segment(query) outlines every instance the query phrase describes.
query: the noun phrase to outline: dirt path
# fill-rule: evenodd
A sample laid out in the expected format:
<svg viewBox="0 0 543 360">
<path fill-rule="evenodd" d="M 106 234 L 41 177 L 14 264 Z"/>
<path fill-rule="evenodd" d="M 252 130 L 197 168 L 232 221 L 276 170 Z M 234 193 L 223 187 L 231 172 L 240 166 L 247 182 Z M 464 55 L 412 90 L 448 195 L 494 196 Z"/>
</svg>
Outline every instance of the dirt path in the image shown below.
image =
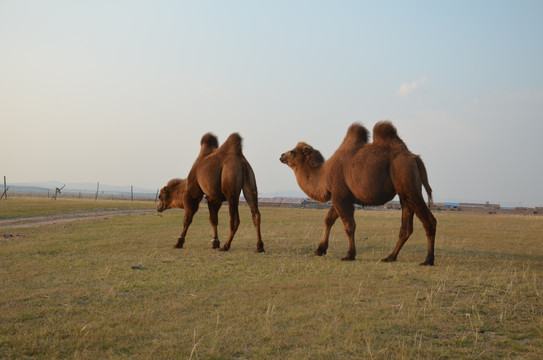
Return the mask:
<svg viewBox="0 0 543 360">
<path fill-rule="evenodd" d="M 111 210 L 98 210 L 80 211 L 72 213 L 41 216 L 0 219 L 0 229 L 28 227 L 54 224 L 77 221 L 98 219 L 99 218 L 105 218 L 115 216 L 124 216 L 138 214 L 151 214 L 155 211 L 151 209 L 113 209 Z"/>
</svg>

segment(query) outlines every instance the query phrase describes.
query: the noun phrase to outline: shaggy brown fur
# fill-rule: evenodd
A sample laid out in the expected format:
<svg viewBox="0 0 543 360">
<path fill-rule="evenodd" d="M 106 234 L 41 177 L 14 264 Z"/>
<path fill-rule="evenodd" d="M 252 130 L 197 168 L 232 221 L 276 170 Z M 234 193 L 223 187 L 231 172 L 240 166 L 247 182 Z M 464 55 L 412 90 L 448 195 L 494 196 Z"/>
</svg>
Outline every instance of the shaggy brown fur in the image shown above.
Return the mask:
<svg viewBox="0 0 543 360">
<path fill-rule="evenodd" d="M 431 213 L 422 196 L 422 185 L 425 186 L 430 207 L 432 197 L 425 167 L 419 156 L 412 154 L 398 135 L 395 127 L 388 121 L 376 123 L 374 130 L 374 143 L 367 143 L 368 137 L 367 131 L 360 123 L 351 125 L 343 142 L 329 160 L 325 161 L 321 154 L 306 143 L 301 142 L 293 149 L 281 155 L 280 161 L 292 168 L 301 189 L 311 198 L 321 202 L 332 201 L 332 205 L 324 220 L 324 234 L 315 255 L 326 255 L 330 230 L 337 218 L 341 217 L 349 242 L 349 249 L 347 255 L 343 260 L 354 260 L 356 255 L 354 235 L 356 227 L 354 219 L 354 203 L 364 205 L 381 205 L 393 199 L 398 194 L 402 207 L 402 223 L 397 244 L 392 253 L 382 261 L 388 262 L 395 261 L 400 250 L 413 231 L 413 217 L 415 213 L 421 221 L 426 231 L 428 242 L 428 249 L 426 260 L 420 265 L 434 265 L 434 246 L 437 221 Z"/>
<path fill-rule="evenodd" d="M 162 212 L 169 209 L 176 208 L 184 209 L 183 198 L 184 194 L 186 190 L 186 179 L 176 179 L 178 178 L 170 180 L 160 191 L 158 196 L 159 200 L 157 206 L 157 211 Z"/>
<path fill-rule="evenodd" d="M 245 198 L 250 207 L 253 221 L 257 235 L 257 247 L 255 252 L 264 252 L 264 247 L 261 237 L 260 224 L 261 218 L 258 206 L 258 194 L 254 172 L 242 152 L 242 140 L 238 133 L 231 134 L 223 145 L 218 147 L 217 137 L 209 133 L 204 135 L 201 141 L 201 148 L 200 153 L 193 165 L 185 182 L 181 181 L 177 184 L 176 194 L 182 198 L 182 206 L 176 201 L 177 206 L 185 209 L 182 232 L 175 247 L 182 248 L 189 227 L 202 199 L 205 193 L 207 199 L 210 216 L 210 222 L 213 229 L 212 248 L 220 248 L 220 243 L 217 230 L 218 220 L 218 212 L 224 201 L 228 201 L 230 216 L 230 233 L 227 241 L 220 250 L 225 251 L 230 249 L 231 243 L 240 223 L 238 208 L 240 194 L 242 190 Z"/>
</svg>

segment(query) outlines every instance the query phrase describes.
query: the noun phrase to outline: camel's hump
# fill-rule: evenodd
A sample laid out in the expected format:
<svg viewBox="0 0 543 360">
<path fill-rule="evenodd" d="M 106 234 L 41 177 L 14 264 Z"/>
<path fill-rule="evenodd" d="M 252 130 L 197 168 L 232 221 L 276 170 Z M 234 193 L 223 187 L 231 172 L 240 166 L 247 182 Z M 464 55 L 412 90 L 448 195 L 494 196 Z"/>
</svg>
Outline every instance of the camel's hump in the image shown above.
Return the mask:
<svg viewBox="0 0 543 360">
<path fill-rule="evenodd" d="M 373 130 L 373 135 L 374 143 L 379 144 L 404 144 L 403 140 L 398 136 L 397 130 L 395 126 L 389 121 L 381 121 L 376 123 Z"/>
<path fill-rule="evenodd" d="M 229 151 L 233 151 L 237 153 L 242 153 L 242 137 L 238 134 L 240 133 L 232 133 L 223 144 L 221 148 L 227 149 Z"/>
<path fill-rule="evenodd" d="M 205 145 L 209 147 L 218 148 L 218 138 L 213 134 L 209 132 L 209 133 L 204 134 L 200 142 L 201 146 Z"/>
<path fill-rule="evenodd" d="M 186 179 L 174 178 L 169 181 L 166 186 L 170 188 L 173 188 L 183 183 L 184 182 L 186 182 Z"/>
</svg>

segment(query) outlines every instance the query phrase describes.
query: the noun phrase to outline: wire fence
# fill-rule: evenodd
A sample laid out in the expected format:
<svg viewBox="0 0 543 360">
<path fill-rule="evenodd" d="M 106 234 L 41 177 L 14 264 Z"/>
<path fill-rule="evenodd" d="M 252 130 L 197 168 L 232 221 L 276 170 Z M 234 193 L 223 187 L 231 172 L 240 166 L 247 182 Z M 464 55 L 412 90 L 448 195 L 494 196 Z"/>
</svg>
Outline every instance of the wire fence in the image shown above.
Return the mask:
<svg viewBox="0 0 543 360">
<path fill-rule="evenodd" d="M 97 197 L 95 192 L 83 191 L 63 191 L 59 194 L 57 194 L 56 198 L 73 198 L 103 200 L 115 200 L 138 201 L 157 201 L 157 194 L 149 193 L 112 192 L 105 191 L 99 192 Z M 48 191 L 15 190 L 7 190 L 5 198 L 22 197 L 39 197 L 48 198 L 54 200 L 55 190 L 50 190 Z"/>
<path fill-rule="evenodd" d="M 100 190 L 100 184 L 98 183 L 95 191 L 89 190 L 69 189 L 65 189 L 65 186 L 54 188 L 49 188 L 33 186 L 7 185 L 6 178 L 4 175 L 4 186 L 0 190 L 0 200 L 7 199 L 11 197 L 45 197 L 55 201 L 58 198 L 70 198 L 93 199 L 140 201 L 157 201 L 159 192 L 158 189 L 155 193 L 145 192 L 134 192 L 133 186 L 130 186 L 130 191 L 122 191 Z"/>
</svg>

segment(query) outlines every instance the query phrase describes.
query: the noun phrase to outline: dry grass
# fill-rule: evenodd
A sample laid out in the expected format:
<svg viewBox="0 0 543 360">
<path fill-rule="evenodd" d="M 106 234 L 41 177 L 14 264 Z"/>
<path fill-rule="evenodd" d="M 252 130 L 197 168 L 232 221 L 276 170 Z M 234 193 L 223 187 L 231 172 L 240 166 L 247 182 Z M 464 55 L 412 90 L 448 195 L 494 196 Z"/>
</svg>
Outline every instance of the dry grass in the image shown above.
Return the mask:
<svg viewBox="0 0 543 360">
<path fill-rule="evenodd" d="M 39 216 L 57 214 L 67 214 L 82 211 L 121 209 L 141 209 L 153 207 L 153 202 L 149 201 L 119 201 L 86 199 L 68 198 L 58 198 L 57 200 L 41 197 L 10 197 L 8 201 L 2 200 L 0 203 L 0 219 L 22 217 Z"/>
<path fill-rule="evenodd" d="M 395 264 L 381 263 L 380 259 L 389 254 L 396 242 L 400 216 L 398 212 L 357 212 L 357 262 L 340 262 L 347 249 L 347 242 L 339 221 L 333 231 L 328 255 L 315 258 L 312 253 L 320 240 L 324 210 L 262 208 L 262 227 L 266 253 L 254 254 L 256 239 L 247 208 L 241 207 L 241 225 L 230 252 L 222 253 L 211 249 L 211 234 L 205 209 L 197 214 L 183 250 L 173 250 L 180 227 L 182 211 L 169 211 L 163 217 L 141 215 L 21 229 L 8 229 L 14 238 L 0 238 L 0 358 L 56 358 L 95 359 L 99 358 L 286 359 L 487 359 L 510 358 L 537 359 L 543 346 L 543 253 L 542 249 L 543 217 L 472 215 L 438 213 L 436 267 L 419 267 L 427 252 L 424 232 L 419 222 Z M 220 235 L 226 240 L 227 210 L 220 212 Z M 143 264 L 143 270 L 131 269 L 135 264 Z"/>
</svg>

